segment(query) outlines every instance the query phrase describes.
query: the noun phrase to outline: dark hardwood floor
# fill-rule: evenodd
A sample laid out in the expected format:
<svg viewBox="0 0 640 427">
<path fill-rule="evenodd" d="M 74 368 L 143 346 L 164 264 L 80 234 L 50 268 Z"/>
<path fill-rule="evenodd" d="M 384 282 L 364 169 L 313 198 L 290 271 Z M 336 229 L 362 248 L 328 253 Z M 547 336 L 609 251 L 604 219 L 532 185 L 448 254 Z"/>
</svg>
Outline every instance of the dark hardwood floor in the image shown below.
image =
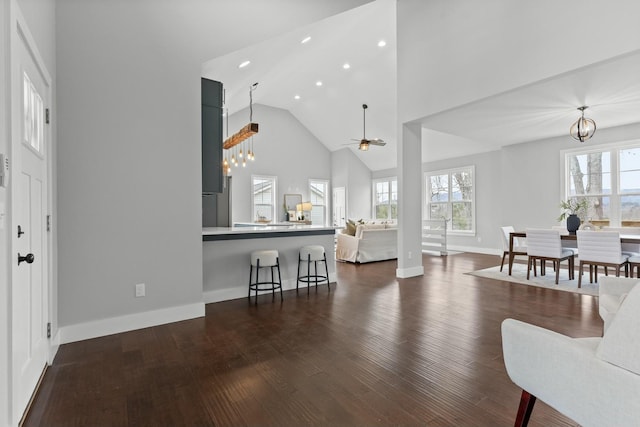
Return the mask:
<svg viewBox="0 0 640 427">
<path fill-rule="evenodd" d="M 533 287 L 471 276 L 464 273 L 499 264 L 500 257 L 475 254 L 460 254 L 443 257 L 424 256 L 425 276 L 407 279 L 395 278 L 396 261 L 360 265 L 337 263 L 338 282 L 309 292 L 286 291 L 283 302 L 262 294 L 257 306 L 244 299 L 206 305 L 206 317 L 61 346 L 53 365 L 48 370 L 24 426 L 384 426 L 512 426 L 521 392 L 508 378 L 502 360 L 500 325 L 503 318 L 512 317 L 576 337 L 601 335 L 602 327 L 595 297 Z M 575 424 L 541 402 L 536 403 L 530 426 L 570 426 Z"/>
</svg>

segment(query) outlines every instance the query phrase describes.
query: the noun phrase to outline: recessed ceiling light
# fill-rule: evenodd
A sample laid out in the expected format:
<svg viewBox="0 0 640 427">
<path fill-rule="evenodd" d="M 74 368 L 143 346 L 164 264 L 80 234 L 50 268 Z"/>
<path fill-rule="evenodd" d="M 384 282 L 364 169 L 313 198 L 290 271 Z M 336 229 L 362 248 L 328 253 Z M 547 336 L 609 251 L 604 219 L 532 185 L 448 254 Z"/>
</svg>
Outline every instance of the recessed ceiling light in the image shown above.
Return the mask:
<svg viewBox="0 0 640 427">
<path fill-rule="evenodd" d="M 386 46 L 386 41 L 382 40 L 381 39 L 378 43 L 378 47 L 382 47 Z"/>
<path fill-rule="evenodd" d="M 344 69 L 348 69 L 350 68 L 350 64 L 349 63 L 345 63 L 343 66 Z"/>
<path fill-rule="evenodd" d="M 308 36 L 306 37 L 300 41 L 302 42 L 300 43 L 304 44 L 311 40 L 311 38 L 312 37 Z"/>
<path fill-rule="evenodd" d="M 322 86 L 323 84 L 323 82 L 321 81 L 317 81 L 316 84 L 316 86 Z"/>
<path fill-rule="evenodd" d="M 238 65 L 238 68 L 243 68 L 247 66 L 251 63 L 249 60 L 247 60 L 243 62 Z"/>
<path fill-rule="evenodd" d="M 299 100 L 301 98 L 300 95 L 296 95 L 295 94 L 294 99 Z"/>
</svg>

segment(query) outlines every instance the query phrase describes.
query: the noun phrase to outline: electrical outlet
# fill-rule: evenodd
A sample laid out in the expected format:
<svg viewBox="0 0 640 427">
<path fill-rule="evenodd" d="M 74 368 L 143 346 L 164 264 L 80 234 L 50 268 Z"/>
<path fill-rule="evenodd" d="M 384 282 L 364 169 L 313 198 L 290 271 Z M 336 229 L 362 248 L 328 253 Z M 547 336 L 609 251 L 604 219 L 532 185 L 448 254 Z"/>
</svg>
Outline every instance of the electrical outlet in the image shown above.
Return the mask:
<svg viewBox="0 0 640 427">
<path fill-rule="evenodd" d="M 408 253 L 408 259 L 412 259 L 412 253 L 410 250 Z"/>
<path fill-rule="evenodd" d="M 144 283 L 140 283 L 135 285 L 135 296 L 138 297 L 144 297 L 146 293 L 145 290 L 145 285 Z"/>
</svg>

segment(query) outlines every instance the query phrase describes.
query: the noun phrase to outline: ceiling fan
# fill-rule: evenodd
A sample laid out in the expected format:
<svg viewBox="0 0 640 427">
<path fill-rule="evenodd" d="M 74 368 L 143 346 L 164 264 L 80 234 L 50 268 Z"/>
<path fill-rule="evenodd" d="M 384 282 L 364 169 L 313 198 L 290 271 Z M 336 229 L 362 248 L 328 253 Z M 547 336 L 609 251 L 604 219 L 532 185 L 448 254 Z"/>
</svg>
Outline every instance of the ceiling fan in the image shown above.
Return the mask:
<svg viewBox="0 0 640 427">
<path fill-rule="evenodd" d="M 351 139 L 354 141 L 358 141 L 358 146 L 359 150 L 364 151 L 368 151 L 371 144 L 372 145 L 383 146 L 387 144 L 381 139 L 376 138 L 372 139 L 366 139 L 366 109 L 369 107 L 365 104 L 362 105 L 363 111 L 363 139 Z"/>
</svg>

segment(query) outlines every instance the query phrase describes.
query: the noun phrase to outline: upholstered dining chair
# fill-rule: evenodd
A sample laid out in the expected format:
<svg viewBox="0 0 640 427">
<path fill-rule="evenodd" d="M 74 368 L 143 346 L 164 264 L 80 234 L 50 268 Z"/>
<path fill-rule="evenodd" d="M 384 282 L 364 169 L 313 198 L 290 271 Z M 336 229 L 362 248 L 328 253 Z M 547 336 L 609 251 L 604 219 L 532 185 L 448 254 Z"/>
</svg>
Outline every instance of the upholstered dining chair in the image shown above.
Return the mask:
<svg viewBox="0 0 640 427">
<path fill-rule="evenodd" d="M 628 257 L 629 269 L 629 277 L 634 277 L 634 271 L 635 273 L 635 277 L 640 278 L 640 256 L 636 255 L 635 255 Z"/>
<path fill-rule="evenodd" d="M 536 261 L 541 260 L 541 274 L 544 274 L 544 263 L 547 261 L 552 261 L 554 266 L 555 274 L 555 284 L 559 284 L 560 261 L 568 260 L 568 274 L 571 281 L 574 277 L 574 272 L 575 256 L 573 250 L 562 247 L 560 231 L 552 229 L 526 229 L 527 241 L 527 253 L 528 257 L 527 280 L 529 280 L 531 268 L 534 270 L 534 275 L 537 275 L 536 270 Z"/>
<path fill-rule="evenodd" d="M 501 229 L 501 238 L 503 245 L 503 255 L 500 268 L 500 272 L 502 272 L 505 259 L 509 254 L 509 245 L 510 233 L 515 231 L 513 226 L 502 226 Z M 514 237 L 513 253 L 514 255 L 527 256 L 527 250 L 526 239 Z"/>
<path fill-rule="evenodd" d="M 595 269 L 595 279 L 597 282 L 597 267 L 602 265 L 605 269 L 605 275 L 608 275 L 607 267 L 615 268 L 616 273 L 616 277 L 620 277 L 620 269 L 625 266 L 625 272 L 628 267 L 628 255 L 622 253 L 621 247 L 620 234 L 616 231 L 597 231 L 577 230 L 577 242 L 579 253 L 579 269 L 578 288 L 580 288 L 584 265 L 588 265 L 590 270 L 590 283 L 594 282 L 594 267 Z"/>
</svg>

